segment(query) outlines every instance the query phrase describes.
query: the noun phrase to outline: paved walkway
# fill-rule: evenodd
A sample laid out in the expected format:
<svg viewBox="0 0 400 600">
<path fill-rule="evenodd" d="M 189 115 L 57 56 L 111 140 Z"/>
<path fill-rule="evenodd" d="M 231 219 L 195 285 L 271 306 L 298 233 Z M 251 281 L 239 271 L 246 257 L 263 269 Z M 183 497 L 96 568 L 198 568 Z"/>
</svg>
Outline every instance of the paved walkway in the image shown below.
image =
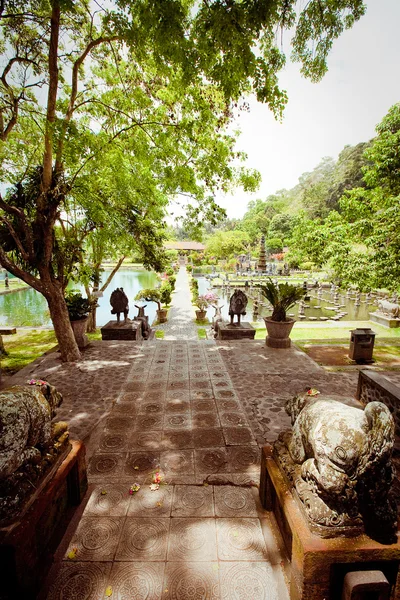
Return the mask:
<svg viewBox="0 0 400 600">
<path fill-rule="evenodd" d="M 283 406 L 288 398 L 310 386 L 339 397 L 355 395 L 357 371 L 334 373 L 326 371 L 297 349 L 277 350 L 266 347 L 264 342 L 250 341 L 223 343 L 178 340 L 157 342 L 94 342 L 85 351 L 81 361 L 74 364 L 62 364 L 57 353 L 48 355 L 18 373 L 11 383 L 24 382 L 31 377 L 47 379 L 63 393 L 64 403 L 56 418 L 69 420 L 71 437 L 86 440 L 88 461 L 89 491 L 56 554 L 54 565 L 40 600 L 102 600 L 108 597 L 124 600 L 198 600 L 238 600 L 288 600 L 285 563 L 275 536 L 276 529 L 273 517 L 260 507 L 256 486 L 260 473 L 260 444 L 275 440 L 279 431 L 290 425 Z M 183 310 L 173 312 L 171 322 L 176 318 L 176 334 L 180 336 L 185 325 L 190 329 L 193 321 L 184 294 L 186 273 L 180 270 L 175 301 L 184 298 Z M 158 490 L 150 490 L 156 472 L 162 473 L 162 482 Z M 136 483 L 141 486 L 137 493 L 129 495 L 129 487 Z"/>
<path fill-rule="evenodd" d="M 173 296 L 172 305 L 168 315 L 168 322 L 164 324 L 157 326 L 157 330 L 163 330 L 165 333 L 164 340 L 181 340 L 185 341 L 192 340 L 198 340 L 197 328 L 194 322 L 196 317 L 191 300 L 191 293 L 188 282 L 188 277 L 185 266 L 180 266 L 180 270 L 177 274 L 175 291 Z"/>
</svg>

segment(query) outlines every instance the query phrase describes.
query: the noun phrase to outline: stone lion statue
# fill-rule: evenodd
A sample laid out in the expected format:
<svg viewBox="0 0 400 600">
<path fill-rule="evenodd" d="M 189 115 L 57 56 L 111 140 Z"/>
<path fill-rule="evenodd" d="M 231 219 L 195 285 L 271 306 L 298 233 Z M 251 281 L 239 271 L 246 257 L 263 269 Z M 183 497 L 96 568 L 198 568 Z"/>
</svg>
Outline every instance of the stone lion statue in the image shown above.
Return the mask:
<svg viewBox="0 0 400 600">
<path fill-rule="evenodd" d="M 386 300 L 382 300 L 378 301 L 378 310 L 383 314 L 389 317 L 390 318 L 399 318 L 400 316 L 400 305 L 396 303 L 390 302 Z"/>
<path fill-rule="evenodd" d="M 395 424 L 389 409 L 381 402 L 368 403 L 364 410 L 344 404 L 333 399 L 313 397 L 304 394 L 296 396 L 288 401 L 286 409 L 292 420 L 292 430 L 281 434 L 274 447 L 275 455 L 294 486 L 308 516 L 314 523 L 330 528 L 363 527 L 370 536 L 389 543 L 394 541 L 397 528 L 397 512 L 390 490 L 394 474 L 391 459 L 395 438 Z M 327 537 L 336 534 L 333 530 Z"/>
<path fill-rule="evenodd" d="M 0 522 L 11 519 L 18 511 L 25 497 L 35 489 L 38 480 L 66 446 L 68 441 L 67 423 L 61 422 L 52 424 L 52 419 L 56 413 L 56 409 L 62 402 L 62 396 L 55 387 L 42 380 L 31 380 L 29 385 L 14 386 L 0 392 Z"/>
<path fill-rule="evenodd" d="M 236 289 L 230 299 L 229 309 L 230 321 L 231 326 L 233 323 L 234 315 L 237 315 L 238 320 L 238 324 L 240 324 L 240 319 L 241 315 L 246 315 L 246 308 L 248 301 L 246 294 L 242 291 Z"/>
<path fill-rule="evenodd" d="M 14 386 L 0 392 L 0 482 L 11 475 L 26 462 L 38 462 L 41 458 L 41 448 L 45 448 L 53 439 L 55 426 L 50 422 L 56 413 L 56 409 L 62 402 L 62 395 L 50 384 L 44 382 L 40 384 L 34 384 L 23 386 Z M 64 432 L 68 426 L 64 423 Z"/>
<path fill-rule="evenodd" d="M 126 322 L 128 317 L 129 309 L 129 301 L 122 287 L 120 288 L 116 288 L 111 294 L 110 299 L 110 303 L 112 307 L 111 314 L 117 314 L 117 323 L 120 323 L 120 313 L 124 313 L 124 322 Z"/>
</svg>

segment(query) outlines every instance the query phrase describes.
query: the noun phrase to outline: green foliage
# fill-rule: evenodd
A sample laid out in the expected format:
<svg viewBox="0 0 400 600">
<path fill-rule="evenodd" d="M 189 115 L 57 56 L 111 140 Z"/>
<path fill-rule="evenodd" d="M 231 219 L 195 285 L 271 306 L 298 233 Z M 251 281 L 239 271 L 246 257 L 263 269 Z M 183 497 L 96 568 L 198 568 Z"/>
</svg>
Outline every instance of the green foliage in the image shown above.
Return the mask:
<svg viewBox="0 0 400 600">
<path fill-rule="evenodd" d="M 246 252 L 250 241 L 249 235 L 243 231 L 236 230 L 234 231 L 218 231 L 207 239 L 206 244 L 206 255 L 209 257 L 213 257 L 219 259 L 227 259 Z"/>
<path fill-rule="evenodd" d="M 70 319 L 72 321 L 76 320 L 80 320 L 86 318 L 91 310 L 93 306 L 93 302 L 92 302 L 86 298 L 83 298 L 81 292 L 74 290 L 72 290 L 66 294 L 65 299 Z"/>
<path fill-rule="evenodd" d="M 272 254 L 281 252 L 283 248 L 283 244 L 282 239 L 278 238 L 267 238 L 265 242 L 266 251 Z"/>
<path fill-rule="evenodd" d="M 173 268 L 169 266 L 167 267 L 166 267 L 165 271 L 166 275 L 170 278 L 170 276 L 174 276 L 174 272 L 175 273 Z"/>
<path fill-rule="evenodd" d="M 305 295 L 303 289 L 288 283 L 281 283 L 277 285 L 273 282 L 271 278 L 268 278 L 266 284 L 259 286 L 263 294 L 273 307 L 273 311 L 271 317 L 272 321 L 286 321 L 286 311 L 294 305 L 299 300 Z"/>
<path fill-rule="evenodd" d="M 162 301 L 160 288 L 156 288 L 152 289 L 147 288 L 139 291 L 135 297 L 135 300 L 145 300 L 148 302 L 156 302 L 159 310 L 161 309 L 161 303 Z"/>
<path fill-rule="evenodd" d="M 171 303 L 172 295 L 172 291 L 173 291 L 171 286 L 168 282 L 164 282 L 160 289 L 160 295 L 161 301 L 164 305 L 168 305 Z"/>
</svg>

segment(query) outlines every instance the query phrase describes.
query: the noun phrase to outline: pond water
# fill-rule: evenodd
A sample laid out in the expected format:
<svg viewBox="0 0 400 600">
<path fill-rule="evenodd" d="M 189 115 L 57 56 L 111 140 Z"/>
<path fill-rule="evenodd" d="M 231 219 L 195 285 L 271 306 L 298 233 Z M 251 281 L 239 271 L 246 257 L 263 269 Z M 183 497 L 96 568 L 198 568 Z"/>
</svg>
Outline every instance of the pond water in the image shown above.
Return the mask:
<svg viewBox="0 0 400 600">
<path fill-rule="evenodd" d="M 375 311 L 377 307 L 376 299 L 372 299 L 367 302 L 364 294 L 361 295 L 361 302 L 360 306 L 355 306 L 355 298 L 347 298 L 345 293 L 339 293 L 335 304 L 334 294 L 327 290 L 323 290 L 322 295 L 318 297 L 316 288 L 308 291 L 310 298 L 305 304 L 304 312 L 305 318 L 300 319 L 306 321 L 319 321 L 334 317 L 340 312 L 345 313 L 340 320 L 359 321 L 369 320 L 369 313 Z M 198 277 L 199 291 L 199 295 L 203 295 L 208 291 L 212 291 L 220 297 L 219 306 L 223 305 L 222 311 L 222 315 L 225 320 L 229 320 L 229 300 L 235 288 L 231 288 L 230 292 L 224 291 L 220 288 L 212 288 L 212 282 L 203 277 Z M 257 321 L 263 322 L 263 317 L 271 315 L 271 309 L 259 306 L 258 316 L 253 315 L 253 299 L 251 295 L 255 298 L 257 297 L 256 287 L 253 292 L 244 290 L 248 297 L 247 313 L 245 320 L 254 322 Z M 292 316 L 298 318 L 299 305 L 297 304 L 287 312 Z M 207 318 L 211 320 L 215 312 L 212 307 L 207 310 Z M 262 301 L 268 304 L 266 300 L 261 298 Z"/>
<path fill-rule="evenodd" d="M 51 326 L 51 322 L 46 301 L 43 296 L 30 288 L 21 291 L 0 295 L 0 325 L 7 326 Z M 130 311 L 128 317 L 132 318 L 138 313 L 134 305 L 144 303 L 134 302 L 134 298 L 139 291 L 144 288 L 152 288 L 156 286 L 157 274 L 144 270 L 120 269 L 114 276 L 112 281 L 104 293 L 103 297 L 98 299 L 97 318 L 97 325 L 102 326 L 115 317 L 111 312 L 111 306 L 109 300 L 112 291 L 118 287 L 122 287 L 129 299 Z M 149 318 L 150 324 L 154 321 L 158 304 L 149 301 L 145 311 Z M 110 271 L 104 271 L 102 275 L 102 283 L 108 276 Z M 85 295 L 81 286 L 75 284 L 74 289 L 81 289 Z"/>
</svg>

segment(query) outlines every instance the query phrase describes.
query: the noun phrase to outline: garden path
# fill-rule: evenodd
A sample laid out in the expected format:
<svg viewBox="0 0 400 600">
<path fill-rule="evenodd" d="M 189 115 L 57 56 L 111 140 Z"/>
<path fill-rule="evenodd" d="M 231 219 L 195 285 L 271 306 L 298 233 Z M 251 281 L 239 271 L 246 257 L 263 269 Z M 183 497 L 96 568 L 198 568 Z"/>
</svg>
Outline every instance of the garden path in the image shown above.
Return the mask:
<svg viewBox="0 0 400 600">
<path fill-rule="evenodd" d="M 84 351 L 82 360 L 74 364 L 62 364 L 57 353 L 45 356 L 17 374 L 10 383 L 22 383 L 32 377 L 47 379 L 62 392 L 65 400 L 56 418 L 70 421 L 71 438 L 86 439 L 90 488 L 60 546 L 39 600 L 103 600 L 112 591 L 112 598 L 141 598 L 187 600 L 194 598 L 233 600 L 239 596 L 259 600 L 288 600 L 284 557 L 276 540 L 274 519 L 259 504 L 256 487 L 260 472 L 260 446 L 275 439 L 280 431 L 290 425 L 284 409 L 285 400 L 309 386 L 341 398 L 355 394 L 358 371 L 329 373 L 295 347 L 285 350 L 268 349 L 263 342 L 157 341 L 147 342 L 94 342 Z M 156 470 L 163 472 L 164 484 L 154 491 L 149 488 Z M 142 487 L 135 495 L 129 495 L 129 489 L 136 482 Z M 398 373 L 384 372 L 390 378 L 399 379 Z"/>
<path fill-rule="evenodd" d="M 181 266 L 177 274 L 175 291 L 172 298 L 172 305 L 169 311 L 168 318 L 168 322 L 157 326 L 157 330 L 164 330 L 164 340 L 198 340 L 197 328 L 194 322 L 195 318 L 195 314 L 191 300 L 191 293 L 188 281 L 188 277 L 185 266 Z"/>
</svg>

